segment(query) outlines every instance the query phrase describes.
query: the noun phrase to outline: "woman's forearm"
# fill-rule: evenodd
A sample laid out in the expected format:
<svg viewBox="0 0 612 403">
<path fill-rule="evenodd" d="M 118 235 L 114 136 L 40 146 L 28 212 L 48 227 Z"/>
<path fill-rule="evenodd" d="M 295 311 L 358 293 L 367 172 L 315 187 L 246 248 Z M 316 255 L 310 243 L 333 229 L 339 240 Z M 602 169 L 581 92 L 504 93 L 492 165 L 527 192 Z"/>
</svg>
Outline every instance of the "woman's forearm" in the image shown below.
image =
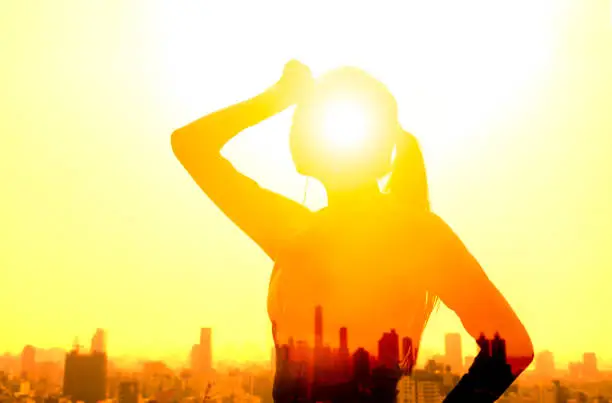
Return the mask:
<svg viewBox="0 0 612 403">
<path fill-rule="evenodd" d="M 195 147 L 200 153 L 219 152 L 226 143 L 243 130 L 269 118 L 287 108 L 289 104 L 285 102 L 273 86 L 257 96 L 214 112 L 199 119 L 175 131 L 172 135 L 172 145 L 175 151 L 181 154 L 181 149 L 188 148 L 192 153 Z"/>
</svg>

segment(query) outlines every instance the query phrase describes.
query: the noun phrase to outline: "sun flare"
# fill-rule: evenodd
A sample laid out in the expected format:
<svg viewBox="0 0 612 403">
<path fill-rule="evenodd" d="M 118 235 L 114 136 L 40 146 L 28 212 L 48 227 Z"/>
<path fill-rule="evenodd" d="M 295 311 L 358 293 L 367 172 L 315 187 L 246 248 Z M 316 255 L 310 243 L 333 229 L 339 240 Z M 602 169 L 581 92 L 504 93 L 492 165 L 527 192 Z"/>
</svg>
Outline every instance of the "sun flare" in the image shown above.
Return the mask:
<svg viewBox="0 0 612 403">
<path fill-rule="evenodd" d="M 343 150 L 348 150 L 358 148 L 364 143 L 371 123 L 371 118 L 368 110 L 364 105 L 357 101 L 348 99 L 332 100 L 325 104 L 323 113 L 322 134 L 329 143 L 335 148 Z"/>
</svg>

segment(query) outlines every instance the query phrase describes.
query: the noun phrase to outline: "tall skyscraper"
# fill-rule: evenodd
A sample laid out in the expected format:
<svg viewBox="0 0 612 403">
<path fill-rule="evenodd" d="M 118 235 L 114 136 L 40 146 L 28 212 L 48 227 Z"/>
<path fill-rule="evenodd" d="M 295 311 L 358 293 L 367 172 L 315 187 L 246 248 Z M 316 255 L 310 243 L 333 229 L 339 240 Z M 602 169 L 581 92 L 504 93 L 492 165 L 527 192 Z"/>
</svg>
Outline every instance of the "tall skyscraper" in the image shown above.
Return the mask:
<svg viewBox="0 0 612 403">
<path fill-rule="evenodd" d="M 105 332 L 104 330 L 99 328 L 94 335 L 92 339 L 91 346 L 91 352 L 94 353 L 106 353 L 106 339 Z"/>
<path fill-rule="evenodd" d="M 200 356 L 200 365 L 201 370 L 205 372 L 209 372 L 212 368 L 212 328 L 201 328 L 200 337 L 200 343 L 199 350 Z"/>
<path fill-rule="evenodd" d="M 569 377 L 575 379 L 582 377 L 583 370 L 582 366 L 583 367 L 582 363 L 578 362 L 570 362 L 569 364 L 568 362 L 568 367 Z"/>
<path fill-rule="evenodd" d="M 458 333 L 447 333 L 445 336 L 445 356 L 444 360 L 445 364 L 450 366 L 453 373 L 461 373 L 463 370 L 463 360 L 461 339 L 461 335 Z"/>
<path fill-rule="evenodd" d="M 584 377 L 588 379 L 592 379 L 597 377 L 598 373 L 597 362 L 596 354 L 592 352 L 588 352 L 583 354 L 583 359 L 582 372 Z"/>
<path fill-rule="evenodd" d="M 388 368 L 393 368 L 397 366 L 399 362 L 399 337 L 394 328 L 389 332 L 385 332 L 381 338 L 378 343 L 378 359 L 379 363 Z"/>
<path fill-rule="evenodd" d="M 554 357 L 552 352 L 548 351 L 543 351 L 538 353 L 535 359 L 535 370 L 536 374 L 542 377 L 547 378 L 551 378 L 555 376 L 555 370 Z"/>
<path fill-rule="evenodd" d="M 100 353 L 82 354 L 75 350 L 70 353 L 66 356 L 64 373 L 63 394 L 70 397 L 73 402 L 82 401 L 85 403 L 95 403 L 106 399 L 107 373 L 107 358 L 105 353 Z"/>
<path fill-rule="evenodd" d="M 192 347 L 190 355 L 190 359 L 191 369 L 194 373 L 200 373 L 200 355 L 199 344 L 194 344 Z"/>
<path fill-rule="evenodd" d="M 339 346 L 341 351 L 348 351 L 348 331 L 346 327 L 341 327 L 339 332 L 340 342 Z"/>
<path fill-rule="evenodd" d="M 323 317 L 322 306 L 319 305 L 315 307 L 315 349 L 320 349 L 323 345 Z"/>
<path fill-rule="evenodd" d="M 35 357 L 36 355 L 36 349 L 30 345 L 26 345 L 23 350 L 21 356 L 21 372 L 23 377 L 28 378 L 33 377 L 36 367 Z"/>
</svg>

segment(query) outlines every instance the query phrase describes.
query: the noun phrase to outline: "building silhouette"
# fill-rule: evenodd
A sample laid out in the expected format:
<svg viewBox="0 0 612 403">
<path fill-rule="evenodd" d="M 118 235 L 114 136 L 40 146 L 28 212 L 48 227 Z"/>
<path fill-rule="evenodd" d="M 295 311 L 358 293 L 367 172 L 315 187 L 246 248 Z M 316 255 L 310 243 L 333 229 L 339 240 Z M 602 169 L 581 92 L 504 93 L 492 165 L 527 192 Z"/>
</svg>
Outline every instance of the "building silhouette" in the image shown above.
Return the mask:
<svg viewBox="0 0 612 403">
<path fill-rule="evenodd" d="M 588 352 L 583 354 L 582 375 L 586 378 L 591 380 L 597 378 L 598 374 L 597 361 L 596 354 L 592 352 Z"/>
<path fill-rule="evenodd" d="M 394 328 L 382 332 L 375 352 L 358 346 L 352 351 L 348 348 L 349 328 L 339 327 L 337 340 L 333 348 L 324 341 L 324 311 L 319 305 L 314 309 L 313 336 L 314 346 L 305 341 L 288 337 L 286 345 L 278 342 L 276 328 L 273 323 L 273 333 L 275 342 L 276 368 L 273 391 L 275 401 L 282 402 L 327 402 L 426 403 L 439 403 L 460 381 L 459 375 L 451 370 L 451 366 L 430 359 L 423 370 L 413 370 L 418 355 L 410 337 L 401 337 Z M 480 351 L 470 370 L 470 376 L 483 383 L 477 387 L 499 390 L 514 379 L 508 360 L 505 341 L 497 332 L 491 340 L 481 334 L 477 341 Z M 451 357 L 458 364 L 461 360 L 461 340 L 458 334 L 446 337 L 446 357 Z"/>
<path fill-rule="evenodd" d="M 139 397 L 139 392 L 138 383 L 135 381 L 123 381 L 119 383 L 118 392 L 118 397 L 117 399 L 118 403 L 138 403 Z"/>
<path fill-rule="evenodd" d="M 461 335 L 458 333 L 449 333 L 445 335 L 445 356 L 444 360 L 445 364 L 451 367 L 452 372 L 459 373 L 463 371 L 463 360 L 461 339 Z"/>
<path fill-rule="evenodd" d="M 63 389 L 64 396 L 69 397 L 73 402 L 82 401 L 85 403 L 97 403 L 98 401 L 106 399 L 107 374 L 107 358 L 105 353 L 99 353 L 93 352 L 89 354 L 81 354 L 77 348 L 67 354 L 65 361 Z"/>
<path fill-rule="evenodd" d="M 583 366 L 581 362 L 570 362 L 569 364 L 568 362 L 568 367 L 569 377 L 575 379 L 582 377 L 582 368 Z"/>
<path fill-rule="evenodd" d="M 102 329 L 97 329 L 93 337 L 92 336 L 91 347 L 91 352 L 94 353 L 106 353 L 106 338 L 105 331 Z"/>
<path fill-rule="evenodd" d="M 26 345 L 22 351 L 21 358 L 21 374 L 22 378 L 26 379 L 30 378 L 34 375 L 36 368 L 36 349 L 30 345 Z"/>
<path fill-rule="evenodd" d="M 540 376 L 546 378 L 552 378 L 555 374 L 555 369 L 554 356 L 552 352 L 548 351 L 543 351 L 538 353 L 535 359 L 535 373 Z"/>
<path fill-rule="evenodd" d="M 196 374 L 200 373 L 200 353 L 199 344 L 194 344 L 192 347 L 190 354 L 190 367 L 194 374 Z"/>
<path fill-rule="evenodd" d="M 200 335 L 199 353 L 200 361 L 200 367 L 201 371 L 208 373 L 212 368 L 212 328 L 201 328 Z"/>
<path fill-rule="evenodd" d="M 410 375 L 403 376 L 398 383 L 397 403 L 441 403 L 443 399 L 442 393 L 443 381 L 442 375 L 424 370 L 416 370 Z"/>
</svg>

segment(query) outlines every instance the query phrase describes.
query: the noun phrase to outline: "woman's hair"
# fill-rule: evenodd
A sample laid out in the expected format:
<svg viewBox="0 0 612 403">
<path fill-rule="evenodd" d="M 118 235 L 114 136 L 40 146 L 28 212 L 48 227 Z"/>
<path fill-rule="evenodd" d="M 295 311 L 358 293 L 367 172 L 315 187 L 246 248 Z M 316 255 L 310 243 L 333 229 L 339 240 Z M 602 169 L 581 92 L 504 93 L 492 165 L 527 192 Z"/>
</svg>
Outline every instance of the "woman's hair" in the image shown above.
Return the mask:
<svg viewBox="0 0 612 403">
<path fill-rule="evenodd" d="M 403 131 L 400 135 L 396 144 L 395 158 L 391 174 L 386 186 L 386 191 L 392 194 L 404 205 L 423 210 L 429 211 L 430 207 L 427 177 L 424 160 L 419 143 L 413 135 L 407 132 Z"/>
<path fill-rule="evenodd" d="M 417 139 L 410 133 L 403 131 L 396 145 L 396 152 L 392 172 L 386 186 L 386 191 L 396 198 L 397 202 L 409 209 L 424 211 L 430 211 L 430 205 L 428 184 L 427 177 L 423 155 Z M 422 321 L 424 327 L 427 322 L 432 312 L 439 304 L 439 298 L 435 295 L 427 291 L 426 295 Z"/>
</svg>

